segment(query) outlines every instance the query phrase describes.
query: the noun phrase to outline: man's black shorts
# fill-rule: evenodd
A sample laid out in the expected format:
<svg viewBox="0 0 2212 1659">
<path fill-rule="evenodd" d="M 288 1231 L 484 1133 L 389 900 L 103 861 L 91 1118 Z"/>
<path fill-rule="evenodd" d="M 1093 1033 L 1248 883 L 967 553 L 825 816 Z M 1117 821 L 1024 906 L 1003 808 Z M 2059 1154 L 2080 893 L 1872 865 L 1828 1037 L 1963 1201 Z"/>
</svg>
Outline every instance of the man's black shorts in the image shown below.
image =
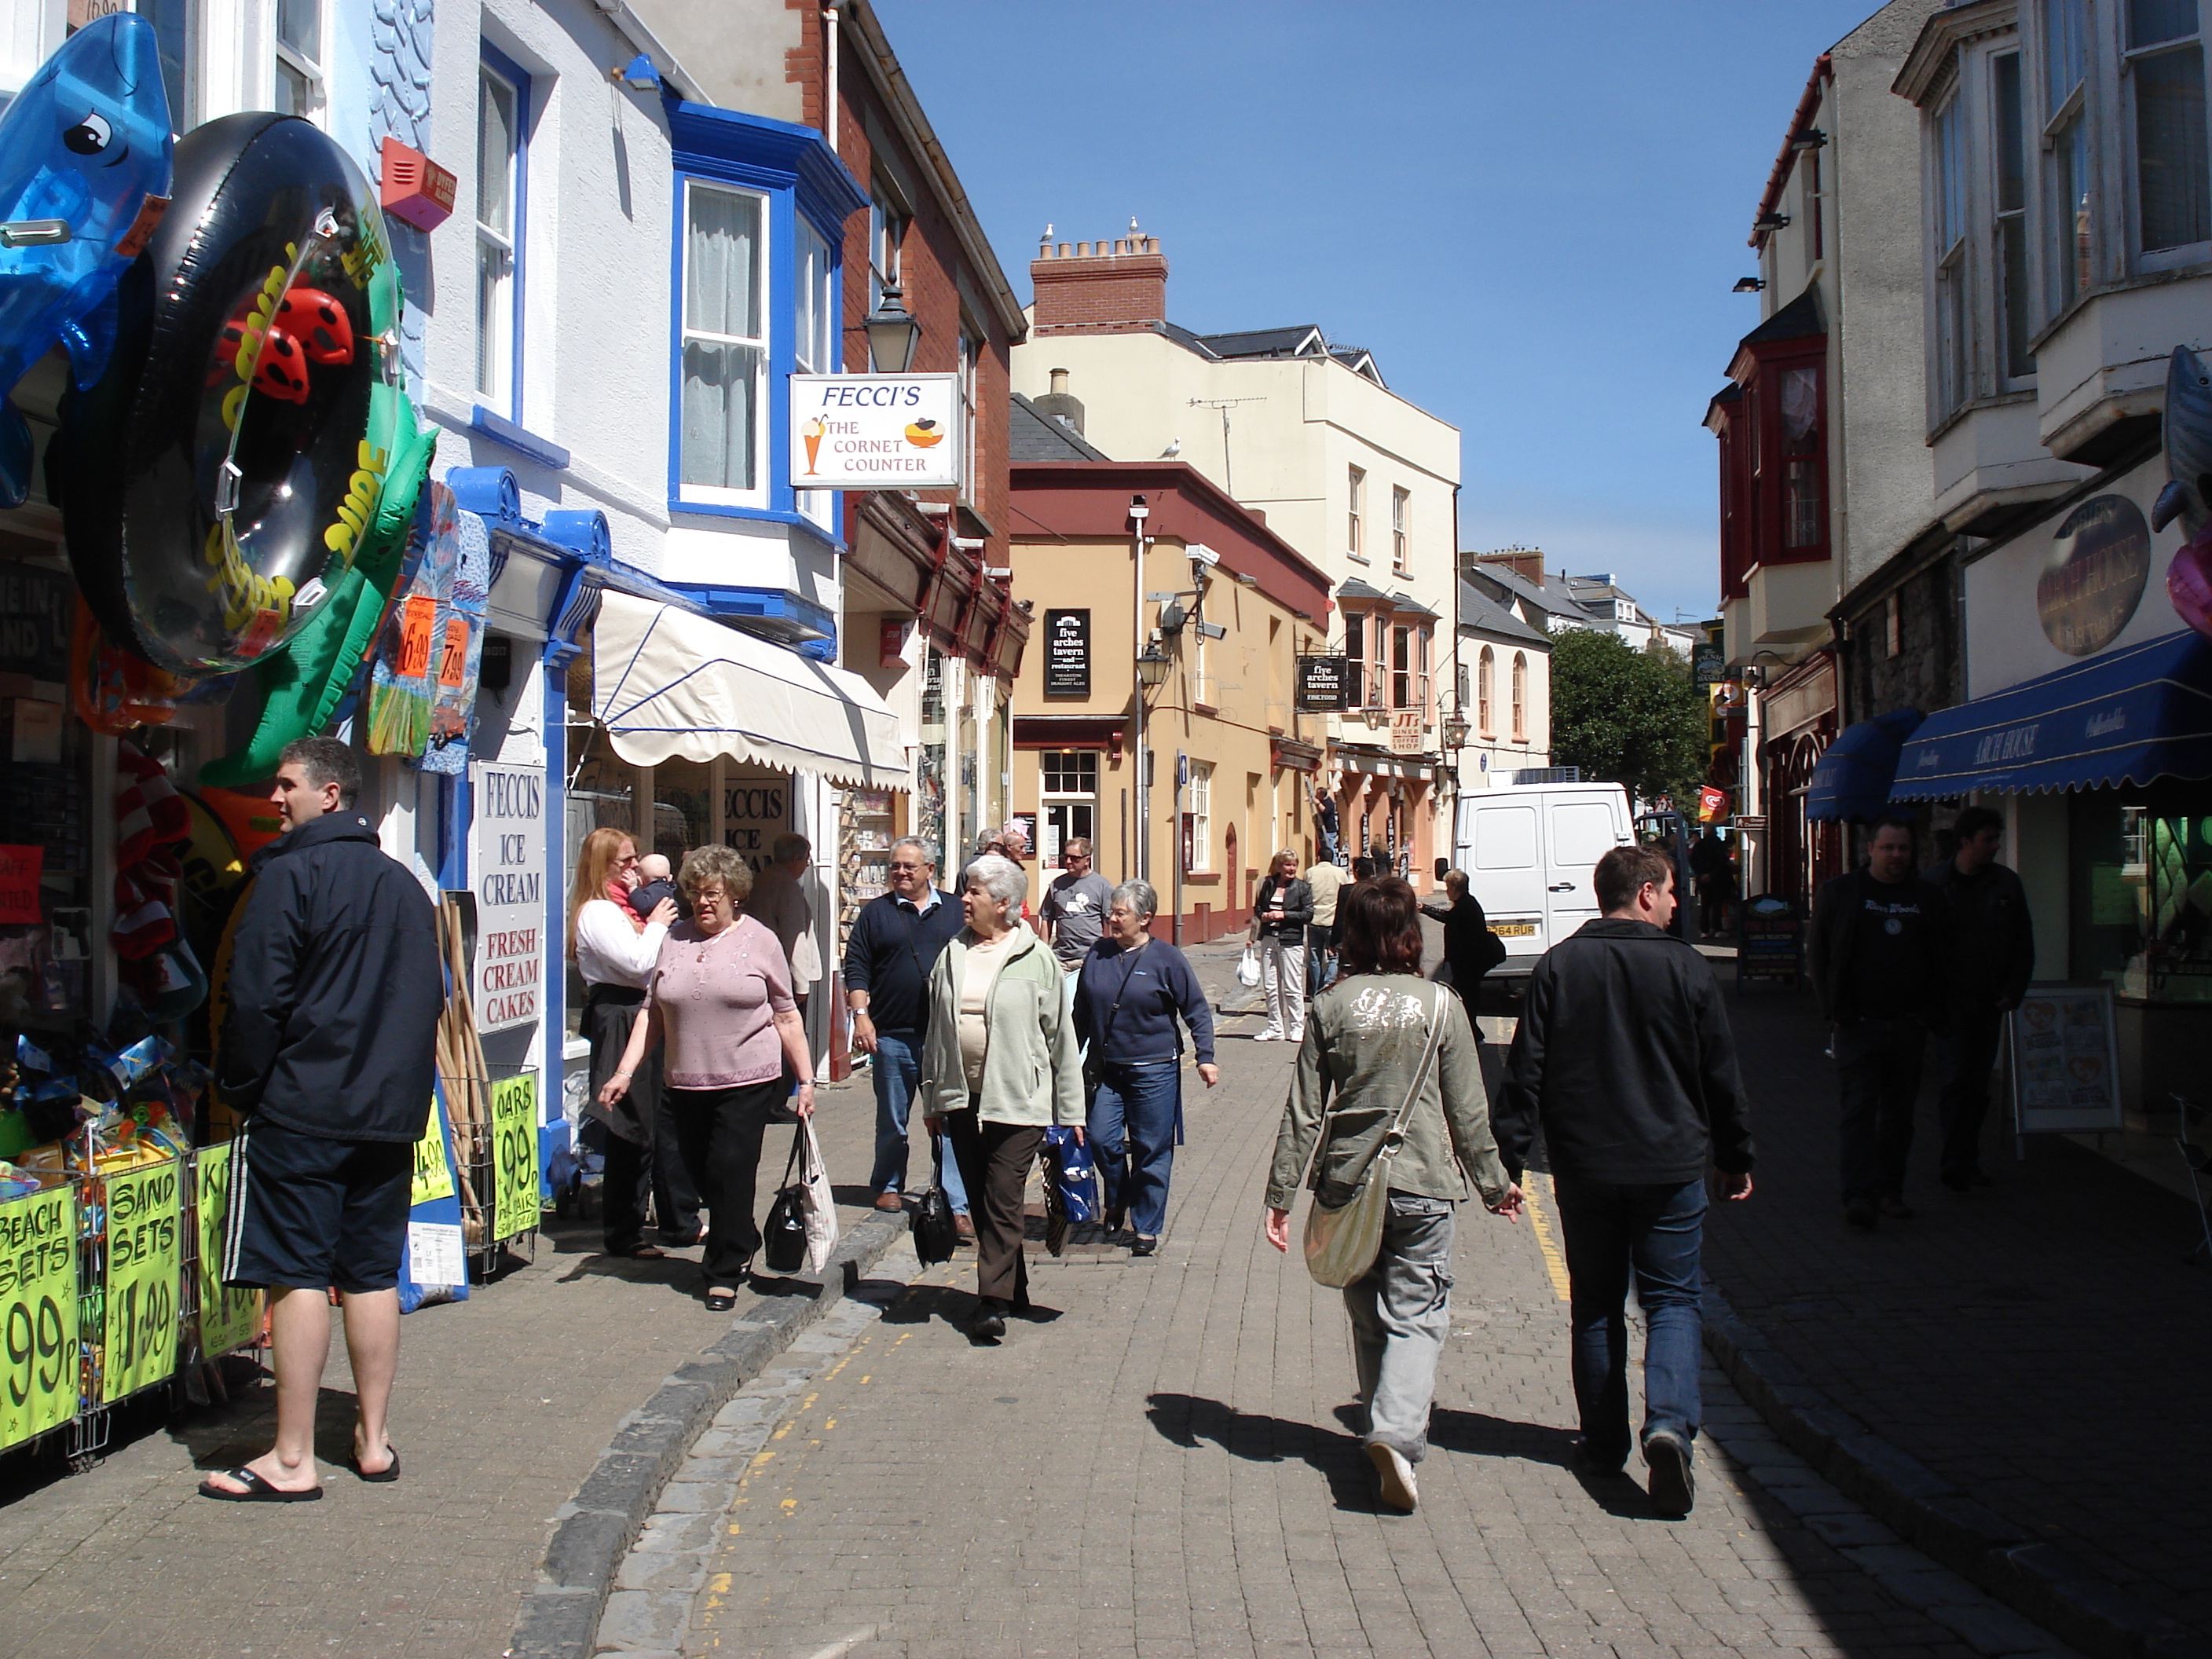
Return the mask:
<svg viewBox="0 0 2212 1659">
<path fill-rule="evenodd" d="M 325 1288 L 356 1294 L 392 1289 L 398 1283 L 410 1205 L 415 1149 L 406 1143 L 332 1140 L 304 1134 L 257 1116 L 248 1121 L 236 1137 L 222 1266 L 224 1284 L 249 1288 Z"/>
</svg>

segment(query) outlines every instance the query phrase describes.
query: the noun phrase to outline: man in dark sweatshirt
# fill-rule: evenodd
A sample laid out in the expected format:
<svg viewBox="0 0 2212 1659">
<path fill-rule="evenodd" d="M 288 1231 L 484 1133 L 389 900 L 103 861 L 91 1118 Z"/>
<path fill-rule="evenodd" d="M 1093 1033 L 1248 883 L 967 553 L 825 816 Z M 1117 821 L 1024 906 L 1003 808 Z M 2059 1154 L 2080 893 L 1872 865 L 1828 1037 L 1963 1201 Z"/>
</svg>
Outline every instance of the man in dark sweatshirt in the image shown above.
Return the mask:
<svg viewBox="0 0 2212 1659">
<path fill-rule="evenodd" d="M 939 954 L 963 926 L 963 908 L 954 895 L 934 888 L 937 848 L 927 841 L 910 836 L 895 842 L 890 852 L 890 890 L 860 908 L 848 937 L 843 974 L 854 1048 L 874 1057 L 872 1070 L 878 1110 L 876 1158 L 870 1184 L 876 1190 L 875 1208 L 901 1212 L 908 1164 L 909 1104 L 915 1089 L 928 1018 L 927 981 Z M 961 1237 L 972 1237 L 968 1198 L 955 1159 L 942 1160 L 942 1182 Z"/>
<path fill-rule="evenodd" d="M 322 1495 L 314 1455 L 315 1414 L 330 1335 L 329 1288 L 343 1292 L 344 1330 L 358 1404 L 349 1462 L 364 1480 L 390 1481 L 399 1473 L 386 1424 L 401 1334 L 398 1291 L 417 1142 L 425 1132 L 433 1096 L 436 1026 L 446 997 L 433 906 L 412 872 L 381 851 L 374 828 L 353 805 L 362 780 L 354 751 L 334 738 L 298 739 L 283 750 L 271 798 L 288 832 L 258 853 L 229 953 L 228 1010 L 217 1042 L 216 1085 L 245 1121 L 234 1141 L 222 1273 L 225 1284 L 268 1290 L 277 1409 L 274 1449 L 249 1463 L 210 1474 L 198 1490 L 221 1501 L 305 1501 Z"/>
<path fill-rule="evenodd" d="M 2005 1012 L 2018 1006 L 2034 971 L 2034 945 L 2027 896 L 2018 874 L 1996 860 L 2003 835 L 2002 817 L 1988 807 L 1971 806 L 1960 812 L 1954 827 L 1959 841 L 1957 854 L 1928 870 L 1925 879 L 1949 900 L 1951 1023 L 1936 1044 L 1941 1080 L 1939 1115 L 1943 1137 L 1938 1171 L 1944 1186 L 1959 1194 L 1991 1181 L 1979 1164 L 1979 1146 Z"/>
<path fill-rule="evenodd" d="M 1823 1015 L 1832 1024 L 1840 1095 L 1841 1189 L 1849 1225 L 1870 1231 L 1881 1215 L 1905 1220 L 1913 1215 L 1903 1195 L 1927 1036 L 1946 1028 L 1949 908 L 1943 894 L 1914 874 L 1914 829 L 1903 818 L 1885 818 L 1876 824 L 1867 865 L 1830 881 L 1816 895 L 1808 947 L 1808 967 Z"/>
<path fill-rule="evenodd" d="M 1620 1474 L 1630 1448 L 1625 1302 L 1632 1270 L 1648 1329 L 1644 1371 L 1646 1412 L 1641 1438 L 1654 1504 L 1666 1515 L 1687 1515 L 1693 1501 L 1692 1447 L 1701 1419 L 1701 1243 L 1708 1170 L 1718 1169 L 1718 1190 L 1729 1200 L 1750 1196 L 1754 1158 L 1747 1110 L 1720 990 L 1704 957 L 1668 931 L 1676 908 L 1672 860 L 1651 848 L 1615 847 L 1597 863 L 1592 882 L 1603 915 L 1543 955 L 1533 972 L 1492 1123 L 1506 1171 L 1519 1182 L 1541 1126 L 1559 1207 L 1570 1280 L 1573 1378 L 1582 1429 L 1577 1456 L 1583 1473 L 1601 1478 Z"/>
</svg>

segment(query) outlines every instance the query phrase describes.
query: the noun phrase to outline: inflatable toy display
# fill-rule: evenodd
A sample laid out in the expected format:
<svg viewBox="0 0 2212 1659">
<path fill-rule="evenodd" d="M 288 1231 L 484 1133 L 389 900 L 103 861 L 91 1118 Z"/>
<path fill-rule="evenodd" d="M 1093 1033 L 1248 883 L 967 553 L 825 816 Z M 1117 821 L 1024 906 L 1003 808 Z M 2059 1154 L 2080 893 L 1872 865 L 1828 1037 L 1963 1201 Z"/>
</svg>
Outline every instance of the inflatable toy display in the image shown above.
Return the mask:
<svg viewBox="0 0 2212 1659">
<path fill-rule="evenodd" d="M 0 114 L 0 395 L 6 392 L 57 343 L 67 349 L 76 385 L 90 386 L 106 368 L 118 326 L 117 281 L 143 246 L 166 205 L 172 177 L 171 125 L 154 26 L 143 17 L 119 13 L 97 18 L 69 38 Z M 32 436 L 21 414 L 0 402 L 0 505 L 16 507 L 27 500 L 33 454 Z"/>
<path fill-rule="evenodd" d="M 186 677 L 228 672 L 264 659 L 331 605 L 362 552 L 400 445 L 416 439 L 412 412 L 395 384 L 398 283 L 374 191 L 357 167 L 322 131 L 299 118 L 250 111 L 206 123 L 176 144 L 173 204 L 147 244 L 146 312 L 134 319 L 130 290 L 114 359 L 97 386 L 65 400 L 59 480 L 72 559 L 86 597 L 110 634 L 162 668 Z"/>
<path fill-rule="evenodd" d="M 2167 574 L 2168 596 L 2180 618 L 2198 633 L 2212 638 L 2212 375 L 2195 353 L 2186 347 L 2176 347 L 2170 361 L 2162 437 L 2170 478 L 2154 504 L 2151 524 L 2156 530 L 2178 519 L 2189 538 L 2173 556 Z"/>
</svg>

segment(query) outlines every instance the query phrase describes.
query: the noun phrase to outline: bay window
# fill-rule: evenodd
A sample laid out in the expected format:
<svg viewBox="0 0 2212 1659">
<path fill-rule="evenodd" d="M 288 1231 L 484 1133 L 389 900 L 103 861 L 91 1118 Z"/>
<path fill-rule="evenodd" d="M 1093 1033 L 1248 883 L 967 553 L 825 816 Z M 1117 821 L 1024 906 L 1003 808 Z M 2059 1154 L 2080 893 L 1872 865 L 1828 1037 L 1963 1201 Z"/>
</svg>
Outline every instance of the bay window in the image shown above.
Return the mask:
<svg viewBox="0 0 2212 1659">
<path fill-rule="evenodd" d="M 1936 392 L 1939 416 L 1954 410 L 1971 396 L 1969 345 L 1972 313 L 1966 240 L 1966 169 L 1965 122 L 1966 100 L 1962 90 L 1955 94 L 1935 119 L 1936 189 L 1932 204 L 1936 240 Z"/>
<path fill-rule="evenodd" d="M 684 500 L 735 506 L 763 506 L 767 418 L 765 406 L 768 345 L 763 276 L 766 267 L 767 198 L 754 193 L 692 180 L 685 180 L 682 292 L 680 494 Z"/>
<path fill-rule="evenodd" d="M 1364 612 L 1346 612 L 1345 616 L 1346 641 L 1344 648 L 1348 681 L 1346 703 L 1347 708 L 1360 708 L 1369 705 L 1365 693 L 1366 674 L 1364 630 L 1366 618 Z"/>
<path fill-rule="evenodd" d="M 1998 319 L 1997 338 L 2003 352 L 2003 374 L 2007 380 L 2020 380 L 2035 374 L 2035 362 L 2027 343 L 2033 331 L 2029 288 L 2027 213 L 2027 148 L 2021 54 L 2015 52 L 2001 54 L 1990 60 L 1996 154 L 1995 204 Z"/>
<path fill-rule="evenodd" d="M 2204 64 L 2199 30 L 2198 0 L 2128 0 L 2125 9 L 2123 77 L 2132 95 L 2136 251 L 2142 254 L 2160 254 L 2212 240 L 2212 189 L 2209 189 Z"/>
<path fill-rule="evenodd" d="M 2043 48 L 2046 118 L 2044 129 L 2045 147 L 2051 157 L 2047 244 L 2054 314 L 2089 289 L 2094 276 L 2094 195 L 2088 113 L 2089 40 L 2086 0 L 2044 0 Z"/>
</svg>

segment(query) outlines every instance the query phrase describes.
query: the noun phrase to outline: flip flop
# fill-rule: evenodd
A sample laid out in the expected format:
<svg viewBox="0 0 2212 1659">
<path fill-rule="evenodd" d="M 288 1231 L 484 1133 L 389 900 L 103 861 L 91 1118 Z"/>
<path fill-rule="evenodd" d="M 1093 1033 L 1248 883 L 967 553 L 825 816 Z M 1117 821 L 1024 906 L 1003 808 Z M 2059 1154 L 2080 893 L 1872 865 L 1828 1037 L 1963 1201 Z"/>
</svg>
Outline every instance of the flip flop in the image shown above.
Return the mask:
<svg viewBox="0 0 2212 1659">
<path fill-rule="evenodd" d="M 276 1488 L 252 1469 L 242 1466 L 217 1472 L 223 1476 L 241 1485 L 246 1490 L 236 1492 L 216 1485 L 212 1477 L 199 1483 L 198 1491 L 202 1496 L 221 1501 L 258 1503 L 298 1503 L 320 1500 L 324 1494 L 320 1486 L 295 1492 Z"/>
<path fill-rule="evenodd" d="M 386 1448 L 392 1460 L 385 1470 L 371 1473 L 361 1468 L 357 1452 L 349 1452 L 345 1465 L 362 1481 L 374 1484 L 386 1484 L 398 1481 L 400 1474 L 399 1455 L 396 1448 L 387 1441 Z"/>
</svg>

